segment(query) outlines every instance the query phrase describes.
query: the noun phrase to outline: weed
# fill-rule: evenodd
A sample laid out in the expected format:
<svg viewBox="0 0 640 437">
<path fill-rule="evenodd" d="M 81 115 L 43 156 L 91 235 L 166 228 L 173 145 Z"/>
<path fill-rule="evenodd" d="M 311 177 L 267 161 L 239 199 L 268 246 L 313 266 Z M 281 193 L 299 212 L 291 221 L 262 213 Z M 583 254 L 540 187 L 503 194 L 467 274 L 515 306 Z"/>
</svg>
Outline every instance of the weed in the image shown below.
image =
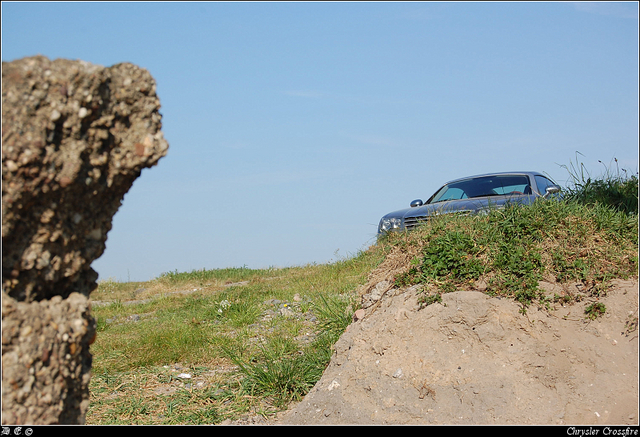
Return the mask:
<svg viewBox="0 0 640 437">
<path fill-rule="evenodd" d="M 627 320 L 625 323 L 625 328 L 624 332 L 623 332 L 625 336 L 629 336 L 632 333 L 637 331 L 638 327 L 638 316 L 636 315 L 629 315 Z"/>
<path fill-rule="evenodd" d="M 318 299 L 312 308 L 315 314 L 320 318 L 319 325 L 322 334 L 328 336 L 333 339 L 337 339 L 352 321 L 353 314 L 352 307 L 355 302 L 354 296 L 344 297 L 339 295 L 335 296 L 325 296 L 318 293 Z"/>
<path fill-rule="evenodd" d="M 419 297 L 418 302 L 420 306 L 420 308 L 423 308 L 432 304 L 437 303 L 441 303 L 442 301 L 442 297 L 440 293 L 436 293 L 432 295 L 426 295 L 424 294 Z"/>
<path fill-rule="evenodd" d="M 267 348 L 261 348 L 259 356 L 245 360 L 230 350 L 225 350 L 233 362 L 239 366 L 245 377 L 241 385 L 244 392 L 251 396 L 259 396 L 269 398 L 277 408 L 283 408 L 292 401 L 301 399 L 321 376 L 326 364 L 305 354 L 290 353 L 283 353 L 277 347 L 273 349 Z"/>
<path fill-rule="evenodd" d="M 584 312 L 585 312 L 587 318 L 591 320 L 594 320 L 601 316 L 605 314 L 606 310 L 606 308 L 604 304 L 598 302 L 590 304 L 586 307 Z"/>
<path fill-rule="evenodd" d="M 598 204 L 607 206 L 627 214 L 638 214 L 638 174 L 631 174 L 625 169 L 621 169 L 618 164 L 618 160 L 614 157 L 615 172 L 612 168 L 613 164 L 607 166 L 600 162 L 604 167 L 604 175 L 593 179 L 583 164 L 579 162 L 576 156 L 576 164 L 572 163 L 568 166 L 560 166 L 566 169 L 570 177 L 566 192 L 567 198 L 588 205 Z M 576 151 L 576 155 L 581 154 Z"/>
</svg>

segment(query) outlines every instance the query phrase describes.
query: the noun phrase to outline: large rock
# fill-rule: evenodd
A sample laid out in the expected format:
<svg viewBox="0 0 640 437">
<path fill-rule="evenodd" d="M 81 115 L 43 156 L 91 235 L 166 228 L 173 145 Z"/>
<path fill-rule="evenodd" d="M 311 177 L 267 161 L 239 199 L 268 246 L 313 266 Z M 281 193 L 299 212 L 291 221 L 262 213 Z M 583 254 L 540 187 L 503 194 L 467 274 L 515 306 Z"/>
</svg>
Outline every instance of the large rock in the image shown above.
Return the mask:
<svg viewBox="0 0 640 437">
<path fill-rule="evenodd" d="M 166 154 L 168 146 L 161 131 L 160 105 L 154 80 L 148 71 L 126 62 L 107 68 L 80 61 L 58 59 L 52 61 L 40 55 L 2 64 L 2 379 L 2 421 L 7 424 L 40 423 L 83 423 L 88 401 L 88 376 L 91 360 L 89 346 L 95 335 L 94 322 L 89 312 L 88 296 L 96 286 L 97 274 L 89 265 L 104 252 L 108 230 L 125 194 L 143 169 L 154 165 Z"/>
</svg>

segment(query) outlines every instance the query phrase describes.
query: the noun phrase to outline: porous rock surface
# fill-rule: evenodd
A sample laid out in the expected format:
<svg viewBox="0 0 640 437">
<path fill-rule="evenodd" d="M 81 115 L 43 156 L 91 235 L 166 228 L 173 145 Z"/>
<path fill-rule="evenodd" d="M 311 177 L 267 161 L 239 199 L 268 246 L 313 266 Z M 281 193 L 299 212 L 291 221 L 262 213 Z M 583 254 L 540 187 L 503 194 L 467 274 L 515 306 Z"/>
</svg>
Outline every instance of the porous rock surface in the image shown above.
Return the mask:
<svg viewBox="0 0 640 437">
<path fill-rule="evenodd" d="M 166 154 L 168 147 L 161 130 L 160 104 L 154 80 L 148 71 L 128 63 L 105 67 L 85 62 L 36 56 L 2 64 L 2 424 L 83 423 L 88 401 L 88 387 L 91 358 L 89 347 L 95 336 L 95 324 L 90 314 L 89 295 L 96 287 L 97 274 L 90 266 L 103 252 L 113 216 L 121 205 L 124 196 L 143 169 L 153 166 Z"/>
</svg>

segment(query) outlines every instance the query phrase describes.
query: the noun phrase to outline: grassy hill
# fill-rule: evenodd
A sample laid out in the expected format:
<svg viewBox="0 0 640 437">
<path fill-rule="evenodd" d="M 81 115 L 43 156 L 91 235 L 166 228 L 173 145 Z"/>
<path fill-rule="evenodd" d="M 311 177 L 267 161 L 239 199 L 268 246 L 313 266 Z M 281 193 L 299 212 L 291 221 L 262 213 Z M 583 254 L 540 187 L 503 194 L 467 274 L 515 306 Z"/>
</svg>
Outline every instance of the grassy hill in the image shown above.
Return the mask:
<svg viewBox="0 0 640 437">
<path fill-rule="evenodd" d="M 93 294 L 93 313 L 97 320 L 98 340 L 91 346 L 94 357 L 91 387 L 91 404 L 87 418 L 89 424 L 194 424 L 213 423 L 247 414 L 271 414 L 306 393 L 320 377 L 330 358 L 332 345 L 348 325 L 357 306 L 357 287 L 366 282 L 368 273 L 382 260 L 383 252 L 374 250 L 337 263 L 278 269 L 255 270 L 245 268 L 195 271 L 190 273 L 168 273 L 152 281 L 141 283 L 102 282 Z"/>
<path fill-rule="evenodd" d="M 146 283 L 101 282 L 92 297 L 98 335 L 91 349 L 94 356 L 88 424 L 210 424 L 252 415 L 271 416 L 302 397 L 319 380 L 330 359 L 332 346 L 351 322 L 353 314 L 360 304 L 360 295 L 384 278 L 400 286 L 423 283 L 422 306 L 439 301 L 444 293 L 460 289 L 477 289 L 486 293 L 516 299 L 524 313 L 533 305 L 552 311 L 555 303 L 570 304 L 585 297 L 605 294 L 611 279 L 638 276 L 638 177 L 617 173 L 593 180 L 576 166 L 571 166 L 572 181 L 563 201 L 541 201 L 529 207 L 512 207 L 479 217 L 440 218 L 411 233 L 393 234 L 351 258 L 329 264 L 259 270 L 244 268 L 170 272 Z M 550 295 L 539 287 L 540 281 L 581 285 L 565 293 Z M 592 305 L 584 318 L 596 318 L 607 312 L 603 306 Z"/>
</svg>

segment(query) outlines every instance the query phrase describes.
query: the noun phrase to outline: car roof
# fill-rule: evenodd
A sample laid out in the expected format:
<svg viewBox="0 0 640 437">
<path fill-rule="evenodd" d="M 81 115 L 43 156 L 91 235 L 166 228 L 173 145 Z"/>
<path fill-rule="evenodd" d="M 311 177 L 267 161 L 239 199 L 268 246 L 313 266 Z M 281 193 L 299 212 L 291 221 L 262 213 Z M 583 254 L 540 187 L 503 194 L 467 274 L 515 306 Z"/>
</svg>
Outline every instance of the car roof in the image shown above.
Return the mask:
<svg viewBox="0 0 640 437">
<path fill-rule="evenodd" d="M 456 182 L 464 180 L 476 178 L 481 177 L 493 176 L 504 175 L 524 175 L 537 176 L 535 175 L 543 176 L 543 174 L 539 172 L 533 171 L 512 171 L 508 172 L 498 172 L 481 174 L 469 176 L 458 178 L 448 181 L 445 185 Z"/>
</svg>

